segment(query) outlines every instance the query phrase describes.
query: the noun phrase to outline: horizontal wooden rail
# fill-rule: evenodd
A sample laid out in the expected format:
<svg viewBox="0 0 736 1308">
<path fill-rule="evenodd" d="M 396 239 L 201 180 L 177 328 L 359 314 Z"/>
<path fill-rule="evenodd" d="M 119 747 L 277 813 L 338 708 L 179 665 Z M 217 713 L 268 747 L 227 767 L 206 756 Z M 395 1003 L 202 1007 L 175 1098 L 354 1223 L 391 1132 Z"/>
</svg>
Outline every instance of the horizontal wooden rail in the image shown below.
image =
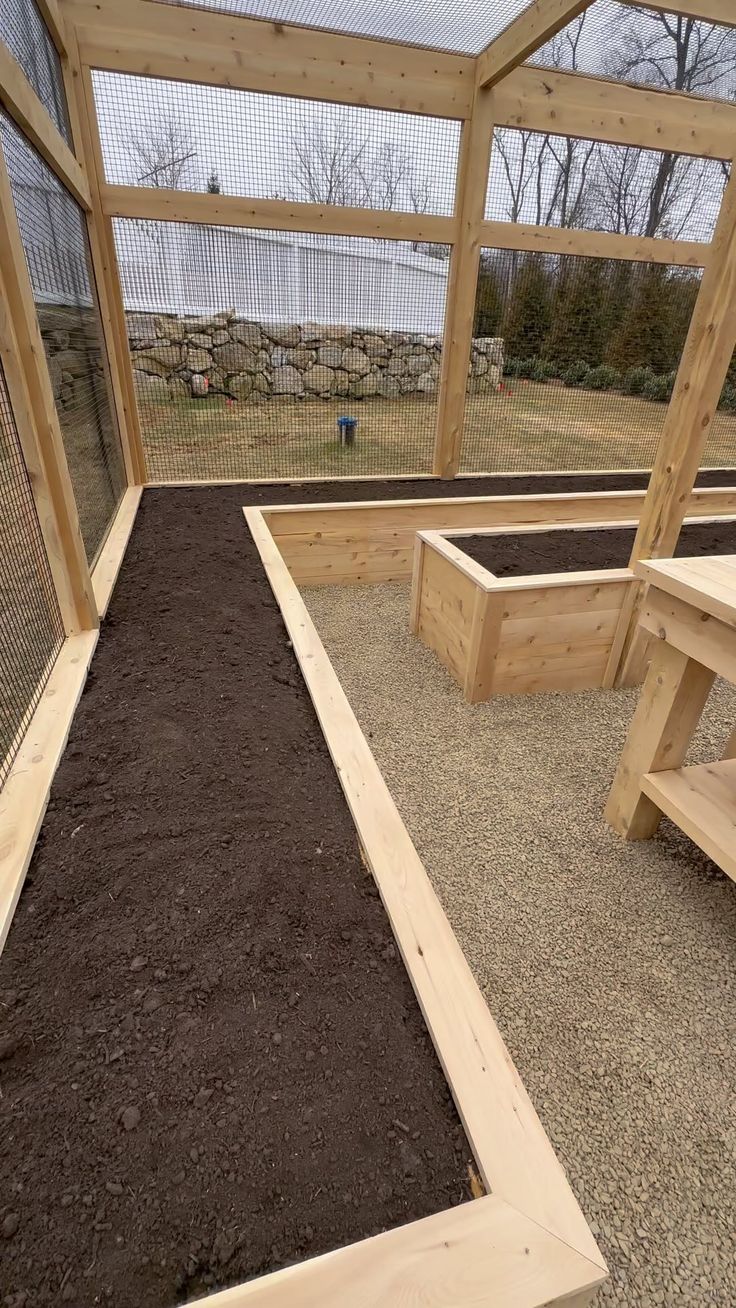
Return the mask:
<svg viewBox="0 0 736 1308">
<path fill-rule="evenodd" d="M 513 69 L 519 65 L 589 7 L 593 0 L 531 0 L 530 4 L 482 51 L 477 60 L 477 86 L 482 87 L 491 87 Z"/>
<path fill-rule="evenodd" d="M 98 68 L 173 79 L 447 117 L 465 118 L 470 113 L 475 75 L 475 59 L 262 20 L 141 0 L 69 0 L 64 9 L 67 20 L 76 24 L 82 62 Z"/>
<path fill-rule="evenodd" d="M 482 224 L 482 242 L 487 247 L 558 254 L 567 254 L 691 267 L 705 267 L 711 245 L 706 242 L 694 242 L 594 231 L 551 227 L 509 222 L 487 221 Z"/>
<path fill-rule="evenodd" d="M 736 27 L 736 9 L 734 9 L 733 0 L 646 0 L 646 7 L 662 13 L 676 14 L 710 23 Z M 634 6 L 641 6 L 641 0 L 622 0 L 622 3 Z"/>
<path fill-rule="evenodd" d="M 99 633 L 95 629 L 67 638 L 57 658 L 0 796 L 0 952 L 4 946 L 48 802 L 52 781 L 65 746 L 76 707 L 82 692 Z"/>
<path fill-rule="evenodd" d="M 0 101 L 17 125 L 63 184 L 87 211 L 91 207 L 89 187 L 83 169 L 52 120 L 24 73 L 5 45 L 0 40 Z"/>
<path fill-rule="evenodd" d="M 719 159 L 732 159 L 736 150 L 736 104 L 706 99 L 681 93 L 618 83 L 607 79 L 525 66 L 514 70 L 493 89 L 494 121 L 498 125 L 559 134 Z"/>
<path fill-rule="evenodd" d="M 103 185 L 101 189 L 103 212 L 109 216 L 196 223 L 288 231 L 309 232 L 445 243 L 452 243 L 455 238 L 455 221 L 451 217 L 264 199 L 243 198 L 225 195 L 152 188 Z"/>
</svg>

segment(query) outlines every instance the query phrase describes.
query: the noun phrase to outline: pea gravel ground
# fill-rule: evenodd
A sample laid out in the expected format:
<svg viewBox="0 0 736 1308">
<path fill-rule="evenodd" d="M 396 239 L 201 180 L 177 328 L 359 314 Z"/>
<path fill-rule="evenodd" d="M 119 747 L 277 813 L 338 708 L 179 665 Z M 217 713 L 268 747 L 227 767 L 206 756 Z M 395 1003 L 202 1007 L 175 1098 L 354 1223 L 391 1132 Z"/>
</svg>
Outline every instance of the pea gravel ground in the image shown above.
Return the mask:
<svg viewBox="0 0 736 1308">
<path fill-rule="evenodd" d="M 627 845 L 606 828 L 601 812 L 636 699 L 636 691 L 501 697 L 484 705 L 468 706 L 434 656 L 408 634 L 408 590 L 403 586 L 309 589 L 305 599 L 538 1112 L 612 1269 L 600 1303 L 635 1308 L 732 1308 L 736 1303 L 736 1140 L 733 1050 L 736 1033 L 736 886 L 667 822 L 653 841 Z M 736 692 L 716 686 L 690 761 L 718 757 L 736 715 Z"/>
</svg>

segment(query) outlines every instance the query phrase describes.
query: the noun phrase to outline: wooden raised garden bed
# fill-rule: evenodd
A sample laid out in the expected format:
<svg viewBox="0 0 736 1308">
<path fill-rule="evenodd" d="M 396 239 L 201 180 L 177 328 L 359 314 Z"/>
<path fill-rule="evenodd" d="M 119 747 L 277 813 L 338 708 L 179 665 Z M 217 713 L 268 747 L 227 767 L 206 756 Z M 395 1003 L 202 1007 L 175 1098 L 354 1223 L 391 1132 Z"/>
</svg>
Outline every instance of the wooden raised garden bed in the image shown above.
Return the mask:
<svg viewBox="0 0 736 1308">
<path fill-rule="evenodd" d="M 594 688 L 610 685 L 618 654 L 619 619 L 628 589 L 634 582 L 634 572 L 612 564 L 629 559 L 636 524 L 592 523 L 586 527 L 519 527 L 512 533 L 503 528 L 457 531 L 425 531 L 417 533 L 412 589 L 411 630 L 432 649 L 463 690 L 468 702 L 481 702 L 492 695 Z M 678 554 L 718 553 L 729 547 L 736 549 L 736 525 L 732 519 L 686 523 L 678 547 Z"/>
<path fill-rule="evenodd" d="M 607 1273 L 600 1253 L 525 1091 L 261 511 L 235 509 L 232 496 L 180 491 L 145 501 L 60 770 L 40 844 L 0 964 L 4 1154 L 2 1287 L 6 1296 L 29 1292 L 36 1303 L 175 1305 L 212 1290 L 212 1308 L 398 1308 L 410 1301 L 443 1308 L 538 1308 L 549 1303 L 584 1308 Z M 34 839 L 5 809 L 7 869 Z M 68 711 L 83 682 L 83 665 L 73 685 L 50 687 L 60 709 Z M 410 1055 L 415 1061 L 413 1091 L 400 1072 Z M 478 1179 L 472 1192 L 465 1165 L 471 1149 Z M 410 981 L 442 1069 L 429 1049 Z M 360 850 L 384 905 L 373 897 Z"/>
</svg>

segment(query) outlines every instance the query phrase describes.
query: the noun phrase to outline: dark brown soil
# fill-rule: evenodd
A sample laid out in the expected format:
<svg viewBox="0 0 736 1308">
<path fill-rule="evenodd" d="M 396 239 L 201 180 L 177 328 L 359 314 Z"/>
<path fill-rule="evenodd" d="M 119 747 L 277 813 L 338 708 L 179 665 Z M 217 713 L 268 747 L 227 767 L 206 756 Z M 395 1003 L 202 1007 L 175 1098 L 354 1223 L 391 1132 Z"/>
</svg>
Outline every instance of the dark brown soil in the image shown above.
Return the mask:
<svg viewBox="0 0 736 1308">
<path fill-rule="evenodd" d="M 234 496 L 239 504 L 298 503 L 456 497 L 456 496 L 542 494 L 646 489 L 649 474 L 616 473 L 564 474 L 507 475 L 464 477 L 449 481 L 438 479 L 418 479 L 372 480 L 349 482 L 295 482 L 289 485 L 268 485 L 257 487 L 233 486 L 213 488 L 192 489 L 187 493 L 197 495 Z M 736 468 L 731 470 L 705 470 L 700 472 L 696 484 L 700 487 L 736 486 Z"/>
<path fill-rule="evenodd" d="M 513 534 L 461 536 L 452 538 L 454 545 L 498 577 L 527 575 L 627 567 L 635 535 L 634 530 L 622 528 L 584 529 L 557 530 Z M 736 553 L 736 521 L 722 523 L 690 524 L 683 527 L 675 552 L 676 557 Z"/>
<path fill-rule="evenodd" d="M 114 1303 L 116 1308 L 167 1307 L 467 1200 L 469 1150 L 374 886 L 360 859 L 351 819 L 278 612 L 241 513 L 243 489 L 146 492 L 0 968 L 0 1135 L 0 1302 L 8 1308 Z"/>
</svg>

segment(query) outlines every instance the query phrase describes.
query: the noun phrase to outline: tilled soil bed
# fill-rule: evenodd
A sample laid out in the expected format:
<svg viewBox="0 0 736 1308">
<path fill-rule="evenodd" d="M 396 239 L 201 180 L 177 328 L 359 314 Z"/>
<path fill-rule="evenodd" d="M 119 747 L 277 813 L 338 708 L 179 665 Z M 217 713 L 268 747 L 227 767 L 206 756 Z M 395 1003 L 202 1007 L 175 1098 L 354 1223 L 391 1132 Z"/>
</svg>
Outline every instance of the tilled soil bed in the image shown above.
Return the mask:
<svg viewBox="0 0 736 1308">
<path fill-rule="evenodd" d="M 147 491 L 0 966 L 0 1300 L 6 1308 L 113 1301 L 117 1308 L 164 1308 L 467 1200 L 469 1150 L 377 895 L 357 853 L 354 829 L 276 606 L 241 514 L 241 505 L 637 488 L 645 476 L 525 477 Z M 701 484 L 728 484 L 730 477 L 710 473 Z"/>
<path fill-rule="evenodd" d="M 242 516 L 243 489 L 146 493 L 0 967 L 1 1042 L 0 1301 L 8 1308 L 113 1301 L 117 1308 L 155 1308 L 172 1305 L 468 1200 L 468 1146 L 372 881 L 361 861 L 352 821 L 277 608 Z"/>
<path fill-rule="evenodd" d="M 581 529 L 450 537 L 454 544 L 467 555 L 498 577 L 522 576 L 588 570 L 627 568 L 635 536 L 634 529 L 621 528 Z M 697 523 L 684 525 L 675 551 L 677 557 L 736 553 L 736 521 Z"/>
</svg>

